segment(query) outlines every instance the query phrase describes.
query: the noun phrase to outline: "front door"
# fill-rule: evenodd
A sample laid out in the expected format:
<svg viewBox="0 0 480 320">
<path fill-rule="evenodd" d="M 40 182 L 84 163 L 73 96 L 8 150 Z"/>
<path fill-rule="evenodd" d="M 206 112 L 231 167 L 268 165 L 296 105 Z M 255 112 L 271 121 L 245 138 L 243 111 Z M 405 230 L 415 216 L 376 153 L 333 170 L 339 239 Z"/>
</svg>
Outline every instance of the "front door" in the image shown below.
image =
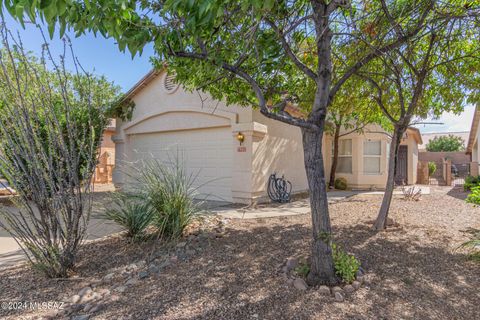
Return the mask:
<svg viewBox="0 0 480 320">
<path fill-rule="evenodd" d="M 408 152 L 408 147 L 403 145 L 399 147 L 398 154 L 396 171 L 395 178 L 395 183 L 398 185 L 408 184 L 408 160 L 407 156 Z"/>
</svg>

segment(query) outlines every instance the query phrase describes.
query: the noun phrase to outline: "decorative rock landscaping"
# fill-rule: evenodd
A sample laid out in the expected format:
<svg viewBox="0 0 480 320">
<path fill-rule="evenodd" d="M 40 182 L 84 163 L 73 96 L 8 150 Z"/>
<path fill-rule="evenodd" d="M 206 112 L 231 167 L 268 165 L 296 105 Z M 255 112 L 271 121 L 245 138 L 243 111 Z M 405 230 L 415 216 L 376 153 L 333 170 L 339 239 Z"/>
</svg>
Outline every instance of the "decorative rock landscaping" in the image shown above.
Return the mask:
<svg viewBox="0 0 480 320">
<path fill-rule="evenodd" d="M 180 261 L 186 261 L 190 259 L 203 249 L 206 242 L 221 238 L 225 235 L 226 231 L 224 227 L 225 222 L 219 221 L 214 228 L 205 233 L 203 230 L 191 230 L 189 234 L 170 249 L 162 247 L 156 252 L 151 253 L 153 258 L 148 264 L 144 261 L 136 261 L 107 274 L 98 280 L 91 280 L 89 285 L 83 288 L 76 294 L 70 297 L 64 299 L 66 303 L 64 309 L 55 311 L 50 317 L 68 318 L 79 320 L 87 320 L 103 309 L 105 303 L 110 302 L 117 301 L 122 294 L 151 276 L 154 276 L 162 272 L 162 270 Z M 307 290 L 307 285 L 303 279 L 298 278 L 296 286 L 301 290 Z"/>
<path fill-rule="evenodd" d="M 291 257 L 284 262 L 280 267 L 280 275 L 287 283 L 289 285 L 300 291 L 304 291 L 308 290 L 308 285 L 307 285 L 301 272 L 302 265 L 309 263 L 309 259 L 298 257 Z M 335 286 L 331 288 L 325 285 L 321 285 L 315 288 L 320 294 L 328 296 L 332 296 L 336 302 L 343 302 L 346 295 L 350 295 L 360 288 L 365 279 L 365 273 L 364 269 L 360 267 L 356 274 L 356 279 L 351 284 L 347 283 L 340 286 Z"/>
</svg>

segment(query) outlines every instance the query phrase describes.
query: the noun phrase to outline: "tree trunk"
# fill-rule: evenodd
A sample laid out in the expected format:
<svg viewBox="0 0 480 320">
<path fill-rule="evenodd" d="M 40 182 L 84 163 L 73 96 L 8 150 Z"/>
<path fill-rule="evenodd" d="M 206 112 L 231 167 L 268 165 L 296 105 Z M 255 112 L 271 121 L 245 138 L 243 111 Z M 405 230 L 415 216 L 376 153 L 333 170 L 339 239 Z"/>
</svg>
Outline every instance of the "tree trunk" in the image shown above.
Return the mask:
<svg viewBox="0 0 480 320">
<path fill-rule="evenodd" d="M 381 207 L 374 226 L 375 230 L 384 230 L 387 226 L 387 220 L 392 198 L 395 185 L 396 166 L 397 166 L 398 151 L 401 140 L 406 128 L 402 126 L 395 125 L 394 133 L 393 133 L 389 156 L 388 171 L 387 181 L 384 195 Z"/>
<path fill-rule="evenodd" d="M 338 156 L 339 152 L 338 148 L 339 146 L 339 141 L 341 125 L 336 124 L 335 128 L 333 144 L 333 156 L 330 173 L 329 184 L 329 188 L 333 188 L 335 184 L 335 179 L 338 160 Z"/>
<path fill-rule="evenodd" d="M 336 285 L 339 281 L 335 273 L 331 244 L 332 239 L 330 219 L 328 210 L 328 206 L 326 184 L 322 150 L 323 126 L 322 129 L 317 131 L 302 129 L 305 167 L 310 193 L 310 198 L 313 236 L 311 264 L 310 272 L 307 277 L 307 283 L 312 286 L 321 284 Z"/>
</svg>

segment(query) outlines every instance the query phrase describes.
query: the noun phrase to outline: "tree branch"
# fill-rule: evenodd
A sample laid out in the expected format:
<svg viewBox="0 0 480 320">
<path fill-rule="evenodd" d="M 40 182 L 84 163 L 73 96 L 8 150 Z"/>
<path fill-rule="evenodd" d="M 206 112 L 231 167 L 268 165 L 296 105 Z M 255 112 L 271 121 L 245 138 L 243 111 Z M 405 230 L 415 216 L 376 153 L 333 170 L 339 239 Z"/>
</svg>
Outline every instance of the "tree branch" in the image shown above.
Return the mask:
<svg viewBox="0 0 480 320">
<path fill-rule="evenodd" d="M 421 31 L 428 14 L 433 8 L 433 0 L 429 6 L 422 15 L 417 25 L 414 29 L 403 36 L 398 38 L 391 43 L 375 50 L 367 55 L 362 59 L 358 61 L 348 70 L 345 73 L 336 83 L 331 89 L 329 98 L 331 102 L 334 97 L 341 87 L 349 78 L 355 74 L 364 66 L 369 62 L 377 57 L 381 56 L 386 52 L 390 51 L 397 48 L 409 39 L 417 34 Z"/>
<path fill-rule="evenodd" d="M 236 66 L 225 63 L 218 64 L 214 61 L 209 59 L 207 55 L 199 53 L 180 51 L 171 51 L 172 55 L 182 58 L 187 58 L 205 61 L 211 64 L 221 68 L 241 78 L 249 84 L 254 92 L 257 98 L 261 113 L 266 117 L 292 125 L 312 130 L 318 130 L 318 126 L 303 119 L 294 117 L 285 112 L 274 113 L 270 111 L 267 105 L 266 100 L 261 88 L 255 80 L 248 74 Z M 285 102 L 283 100 L 280 104 Z"/>
<path fill-rule="evenodd" d="M 316 82 L 318 75 L 313 71 L 307 66 L 301 62 L 298 58 L 293 52 L 285 37 L 285 34 L 276 26 L 274 22 L 273 22 L 267 18 L 264 18 L 265 22 L 274 30 L 278 37 L 281 42 L 282 46 L 285 51 L 287 55 L 297 67 L 309 77 Z"/>
</svg>

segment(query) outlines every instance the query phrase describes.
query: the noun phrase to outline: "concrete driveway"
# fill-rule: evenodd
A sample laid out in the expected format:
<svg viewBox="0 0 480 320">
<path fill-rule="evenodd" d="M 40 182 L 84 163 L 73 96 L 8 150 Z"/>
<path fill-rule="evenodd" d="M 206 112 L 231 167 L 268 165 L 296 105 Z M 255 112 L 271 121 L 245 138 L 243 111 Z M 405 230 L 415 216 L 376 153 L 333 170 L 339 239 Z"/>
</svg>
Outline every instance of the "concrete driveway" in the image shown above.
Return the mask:
<svg viewBox="0 0 480 320">
<path fill-rule="evenodd" d="M 101 219 L 101 215 L 103 212 L 105 202 L 108 196 L 108 188 L 103 187 L 95 193 L 94 198 L 93 209 L 90 221 L 88 227 L 86 240 L 93 240 L 121 231 L 120 227 L 113 222 Z M 0 268 L 18 263 L 25 260 L 24 254 L 20 247 L 5 229 L 0 228 Z M 11 206 L 7 206 L 8 210 L 18 210 Z"/>
</svg>

